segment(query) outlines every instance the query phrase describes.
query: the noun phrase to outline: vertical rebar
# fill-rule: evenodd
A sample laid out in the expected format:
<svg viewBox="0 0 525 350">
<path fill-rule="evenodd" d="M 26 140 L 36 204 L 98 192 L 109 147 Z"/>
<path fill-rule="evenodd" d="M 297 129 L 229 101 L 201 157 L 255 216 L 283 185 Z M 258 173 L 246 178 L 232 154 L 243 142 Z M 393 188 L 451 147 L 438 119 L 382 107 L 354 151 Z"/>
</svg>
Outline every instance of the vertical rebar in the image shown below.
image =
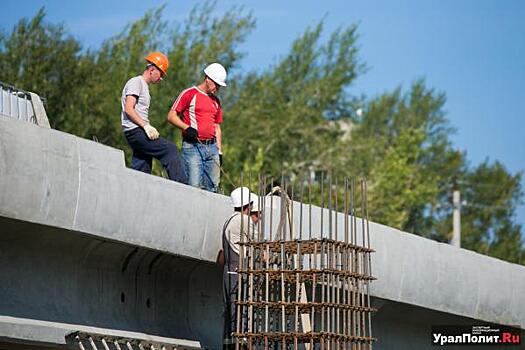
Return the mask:
<svg viewBox="0 0 525 350">
<path fill-rule="evenodd" d="M 328 228 L 329 232 L 328 238 L 331 240 L 333 238 L 332 215 L 332 177 L 330 173 L 328 176 L 328 212 L 329 218 L 328 222 L 329 226 Z"/>
<path fill-rule="evenodd" d="M 265 335 L 264 339 L 265 349 L 269 348 L 268 347 L 268 343 L 269 321 L 269 303 L 268 305 L 270 292 L 269 290 L 270 286 L 269 276 L 270 262 L 271 255 L 270 254 L 269 242 L 266 242 L 265 247 L 266 255 L 266 259 L 265 263 L 266 267 L 265 276 L 265 296 L 264 300 L 265 320 L 265 325 L 264 329 Z"/>
<path fill-rule="evenodd" d="M 341 258 L 340 254 L 341 246 L 335 242 L 335 259 L 334 257 L 336 276 L 336 283 L 335 290 L 336 296 L 335 303 L 340 306 L 340 295 L 341 289 L 340 285 L 341 279 L 340 280 L 341 262 Z M 335 194 L 334 205 L 334 212 L 335 216 L 334 221 L 334 238 L 337 243 L 338 239 L 338 184 L 337 177 L 336 177 L 334 187 Z M 340 325 L 341 321 L 340 316 L 340 307 L 336 305 L 335 310 L 336 314 L 335 316 L 336 320 L 336 333 L 339 334 L 340 332 Z"/>
<path fill-rule="evenodd" d="M 349 249 L 348 245 L 349 227 L 349 212 L 348 189 L 348 178 L 345 178 L 344 193 L 344 258 L 342 262 L 342 267 L 343 271 L 350 271 L 349 260 Z M 345 307 L 343 310 L 343 327 L 345 339 L 352 334 L 349 332 L 350 323 L 350 310 L 346 307 L 350 305 L 349 295 L 350 287 L 349 278 L 346 274 L 343 279 L 344 280 L 343 293 L 343 304 Z M 344 349 L 348 348 L 347 347 L 347 341 L 345 340 Z"/>
<path fill-rule="evenodd" d="M 285 296 L 285 278 L 284 273 L 286 256 L 285 258 L 285 248 L 284 241 L 282 238 L 280 242 L 281 252 L 281 267 L 280 265 L 281 273 L 281 291 L 280 295 L 281 309 L 281 330 L 283 333 L 286 332 L 286 320 L 285 307 L 284 303 L 286 299 Z"/>
<path fill-rule="evenodd" d="M 321 203 L 320 222 L 320 238 L 323 239 L 324 237 L 323 225 L 324 213 L 324 174 L 325 173 L 321 172 L 320 192 Z"/>
<path fill-rule="evenodd" d="M 304 181 L 301 180 L 300 195 L 300 211 L 299 230 L 299 240 L 302 240 L 303 238 L 303 212 L 304 192 Z"/>
<path fill-rule="evenodd" d="M 253 306 L 251 303 L 253 300 L 253 265 L 255 256 L 254 251 L 254 246 L 249 244 L 247 251 L 247 265 L 250 271 L 248 275 L 247 298 L 249 303 L 247 313 L 247 331 L 252 334 L 253 331 Z M 251 221 L 251 210 L 250 208 L 247 217 L 247 241 L 253 241 L 255 238 L 254 230 L 254 226 Z M 253 199 L 251 190 L 252 186 L 252 175 L 251 170 L 248 175 L 248 184 L 249 194 L 248 203 L 252 203 Z M 243 222 L 244 220 L 243 213 L 241 216 Z"/>
<path fill-rule="evenodd" d="M 246 227 L 247 231 L 254 233 L 246 237 L 241 236 L 239 267 L 239 293 L 237 301 L 238 322 L 236 336 L 236 348 L 245 347 L 249 349 L 301 349 L 310 350 L 351 349 L 355 350 L 372 349 L 371 327 L 370 281 L 371 277 L 370 236 L 366 182 L 361 182 L 361 186 L 345 177 L 344 190 L 339 187 L 339 181 L 330 174 L 326 176 L 321 172 L 321 181 L 313 188 L 311 176 L 307 182 L 299 178 L 300 188 L 281 173 L 280 204 L 280 219 L 275 231 L 271 222 L 269 231 L 270 241 L 263 232 L 266 219 L 273 220 L 271 212 L 269 218 L 264 215 L 256 225 Z M 312 198 L 319 199 L 319 231 L 313 233 L 314 217 L 318 211 L 312 207 Z M 258 193 L 262 194 L 267 185 L 265 177 L 259 176 Z M 266 198 L 262 195 L 258 204 L 264 212 Z M 294 208 L 294 201 L 298 191 L 300 199 L 298 208 Z M 308 209 L 303 205 L 308 196 Z M 344 207 L 344 212 L 339 214 L 340 205 Z M 270 208 L 273 209 L 273 201 L 270 196 Z M 360 205 L 355 205 L 357 197 L 361 201 Z M 357 213 L 361 214 L 360 223 L 357 218 Z M 252 187 L 250 174 L 248 186 Z M 306 290 L 312 294 L 307 298 Z M 252 225 L 249 217 L 247 225 Z"/>
<path fill-rule="evenodd" d="M 270 210 L 269 229 L 269 240 L 272 241 L 273 239 L 273 198 L 273 194 L 270 194 L 270 198 L 269 196 L 270 202 Z M 274 185 L 274 181 L 272 176 L 271 183 L 271 189 L 273 192 Z"/>
<path fill-rule="evenodd" d="M 283 171 L 281 174 L 281 184 L 280 217 L 280 224 L 279 239 L 281 240 L 285 240 L 286 238 L 286 227 L 287 217 L 286 219 L 287 207 L 286 202 L 285 195 L 283 195 L 287 193 L 287 191 L 286 183 Z"/>
<path fill-rule="evenodd" d="M 364 210 L 364 214 L 366 222 L 366 248 L 370 249 L 371 245 L 370 244 L 370 232 L 369 215 L 368 208 L 367 187 L 367 183 L 365 179 L 363 182 Z M 371 253 L 368 250 L 367 255 L 367 277 L 372 277 Z M 370 290 L 370 279 L 367 279 L 367 306 L 371 311 Z M 367 336 L 371 338 L 372 337 L 371 312 L 370 310 L 367 314 L 368 316 L 368 332 Z M 369 349 L 372 350 L 372 342 L 370 339 L 369 344 Z"/>
<path fill-rule="evenodd" d="M 288 203 L 287 201 L 287 209 L 289 228 L 289 240 L 291 241 L 295 240 L 296 236 L 295 234 L 294 211 L 294 189 L 293 182 L 289 182 L 290 188 L 290 199 Z"/>
<path fill-rule="evenodd" d="M 240 335 L 243 331 L 241 328 L 242 323 L 241 319 L 242 315 L 242 306 L 240 302 L 244 296 L 242 293 L 243 285 L 242 280 L 243 280 L 241 271 L 243 270 L 244 266 L 243 261 L 244 263 L 244 220 L 242 217 L 242 213 L 243 205 L 241 208 L 240 240 L 239 251 L 239 263 L 237 276 L 238 278 L 238 284 L 236 300 L 236 312 L 237 316 L 236 321 L 236 331 L 237 335 Z M 237 336 L 235 339 L 235 349 L 238 350 L 240 349 L 240 336 Z M 241 171 L 240 176 L 240 183 L 241 189 L 243 186 L 243 174 Z M 244 202 L 244 191 L 241 191 L 241 206 Z"/>
<path fill-rule="evenodd" d="M 351 186 L 351 191 L 350 196 L 352 216 L 351 221 L 351 240 L 353 247 L 351 251 L 352 263 L 352 271 L 354 274 L 352 278 L 352 305 L 357 306 L 357 298 L 356 296 L 358 288 L 357 280 L 356 275 L 358 273 L 357 269 L 357 254 L 356 247 L 357 243 L 356 238 L 356 223 L 355 200 L 355 180 L 352 179 Z M 355 308 L 352 311 L 352 333 L 354 337 L 358 337 L 357 320 L 357 312 Z"/>
</svg>

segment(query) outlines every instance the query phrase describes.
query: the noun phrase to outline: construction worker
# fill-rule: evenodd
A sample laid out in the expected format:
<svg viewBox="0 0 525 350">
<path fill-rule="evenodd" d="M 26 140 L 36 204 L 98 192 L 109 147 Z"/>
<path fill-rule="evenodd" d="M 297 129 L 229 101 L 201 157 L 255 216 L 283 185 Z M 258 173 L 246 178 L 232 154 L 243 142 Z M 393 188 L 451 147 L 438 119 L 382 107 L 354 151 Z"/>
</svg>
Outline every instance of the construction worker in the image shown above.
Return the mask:
<svg viewBox="0 0 525 350">
<path fill-rule="evenodd" d="M 220 179 L 220 164 L 222 160 L 222 141 L 220 125 L 223 119 L 220 102 L 216 95 L 220 88 L 226 86 L 227 71 L 220 63 L 213 63 L 204 68 L 204 78 L 199 85 L 183 90 L 173 104 L 167 118 L 170 123 L 182 130 L 183 141 L 182 146 L 182 154 L 188 176 L 188 183 L 193 186 L 213 192 L 217 192 Z"/>
<path fill-rule="evenodd" d="M 178 148 L 175 144 L 159 136 L 159 132 L 150 123 L 148 114 L 150 103 L 149 85 L 159 83 L 167 73 L 169 62 L 167 57 L 159 52 L 152 52 L 145 57 L 147 64 L 142 74 L 128 80 L 122 91 L 122 104 L 121 123 L 125 137 L 133 152 L 131 168 L 150 174 L 152 170 L 152 159 L 157 158 L 166 170 L 169 178 L 177 182 L 187 183 L 187 177 Z"/>
<path fill-rule="evenodd" d="M 222 246 L 223 258 L 221 259 L 224 264 L 223 273 L 224 309 L 224 323 L 223 344 L 226 349 L 234 348 L 234 342 L 232 338 L 232 334 L 236 329 L 236 319 L 237 312 L 235 302 L 237 297 L 238 283 L 238 277 L 237 272 L 239 265 L 239 255 L 240 247 L 239 242 L 249 240 L 257 234 L 257 229 L 255 224 L 259 219 L 258 196 L 250 192 L 247 187 L 240 187 L 233 190 L 230 195 L 231 203 L 234 208 L 234 214 L 228 218 L 223 227 L 222 238 Z"/>
</svg>

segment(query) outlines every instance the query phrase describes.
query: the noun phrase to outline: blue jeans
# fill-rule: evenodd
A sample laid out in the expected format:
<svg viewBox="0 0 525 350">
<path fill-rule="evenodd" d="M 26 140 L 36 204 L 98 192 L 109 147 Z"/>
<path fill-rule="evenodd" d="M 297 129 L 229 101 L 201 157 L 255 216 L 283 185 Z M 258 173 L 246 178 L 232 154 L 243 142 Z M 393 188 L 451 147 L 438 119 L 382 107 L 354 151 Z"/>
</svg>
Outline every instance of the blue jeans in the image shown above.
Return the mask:
<svg viewBox="0 0 525 350">
<path fill-rule="evenodd" d="M 131 168 L 147 173 L 151 173 L 152 169 L 152 158 L 158 159 L 167 172 L 168 176 L 171 180 L 187 184 L 187 177 L 178 148 L 175 144 L 161 137 L 155 140 L 150 140 L 142 128 L 136 128 L 124 133 L 127 141 L 133 151 Z"/>
<path fill-rule="evenodd" d="M 198 143 L 190 143 L 183 140 L 182 149 L 182 154 L 186 167 L 186 172 L 188 175 L 188 184 L 192 186 L 207 190 L 213 192 L 217 192 L 220 179 L 219 157 L 217 145 L 215 144 L 206 145 Z"/>
</svg>

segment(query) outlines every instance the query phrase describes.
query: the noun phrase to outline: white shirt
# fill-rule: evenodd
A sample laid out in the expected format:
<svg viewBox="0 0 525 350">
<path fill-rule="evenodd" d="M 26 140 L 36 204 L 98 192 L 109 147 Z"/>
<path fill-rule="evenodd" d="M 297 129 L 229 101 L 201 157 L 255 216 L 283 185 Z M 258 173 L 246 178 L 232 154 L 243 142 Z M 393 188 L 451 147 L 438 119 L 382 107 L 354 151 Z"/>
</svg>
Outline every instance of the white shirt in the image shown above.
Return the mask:
<svg viewBox="0 0 525 350">
<path fill-rule="evenodd" d="M 237 254 L 239 254 L 239 242 L 241 242 L 241 232 L 243 232 L 242 242 L 246 242 L 251 240 L 258 235 L 258 231 L 256 226 L 251 219 L 249 215 L 239 213 L 235 213 L 228 224 L 225 229 L 225 234 L 229 244 L 233 251 Z"/>
</svg>

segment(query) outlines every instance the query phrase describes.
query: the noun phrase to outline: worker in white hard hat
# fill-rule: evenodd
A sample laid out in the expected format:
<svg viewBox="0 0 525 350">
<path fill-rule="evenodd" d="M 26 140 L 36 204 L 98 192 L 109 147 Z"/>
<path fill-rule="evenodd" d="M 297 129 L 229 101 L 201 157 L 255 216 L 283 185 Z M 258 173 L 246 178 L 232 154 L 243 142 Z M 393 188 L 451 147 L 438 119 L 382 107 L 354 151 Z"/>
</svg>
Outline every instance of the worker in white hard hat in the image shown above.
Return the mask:
<svg viewBox="0 0 525 350">
<path fill-rule="evenodd" d="M 238 242 L 245 242 L 252 239 L 257 235 L 257 229 L 255 224 L 259 218 L 258 196 L 250 191 L 247 187 L 238 187 L 232 191 L 230 197 L 234 212 L 226 221 L 223 227 L 222 236 L 222 256 L 218 259 L 224 264 L 223 275 L 224 307 L 224 328 L 223 339 L 224 349 L 233 348 L 232 333 L 236 328 L 236 311 L 235 301 L 237 297 L 238 283 L 238 277 L 237 272 L 239 264 L 239 252 L 241 248 Z"/>
<path fill-rule="evenodd" d="M 182 148 L 182 155 L 185 163 L 189 185 L 217 193 L 220 178 L 220 166 L 222 162 L 222 137 L 220 125 L 223 119 L 220 101 L 216 95 L 220 88 L 226 86 L 227 73 L 225 68 L 220 63 L 212 63 L 204 69 L 204 77 L 200 84 L 182 91 L 173 104 L 167 118 L 170 123 L 182 130 L 183 143 Z"/>
</svg>

